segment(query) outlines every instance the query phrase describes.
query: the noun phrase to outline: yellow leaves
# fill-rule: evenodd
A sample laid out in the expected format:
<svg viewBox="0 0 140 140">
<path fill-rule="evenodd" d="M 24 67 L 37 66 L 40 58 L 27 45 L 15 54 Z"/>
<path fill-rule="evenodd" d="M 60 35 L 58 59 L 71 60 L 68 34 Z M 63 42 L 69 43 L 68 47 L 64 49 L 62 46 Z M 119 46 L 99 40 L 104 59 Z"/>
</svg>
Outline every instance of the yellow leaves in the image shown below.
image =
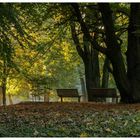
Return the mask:
<svg viewBox="0 0 140 140">
<path fill-rule="evenodd" d="M 80 134 L 80 137 L 88 137 L 87 133 L 85 132 L 84 132 Z"/>
<path fill-rule="evenodd" d="M 80 137 L 88 137 L 88 134 L 86 132 L 82 132 L 80 135 Z"/>
<path fill-rule="evenodd" d="M 121 26 L 122 25 L 127 24 L 128 23 L 128 19 L 127 16 L 126 16 L 122 14 L 116 14 L 117 18 L 116 19 L 116 23 Z"/>
<path fill-rule="evenodd" d="M 22 91 L 25 92 L 25 91 L 30 89 L 30 88 L 28 83 L 23 80 L 25 79 L 20 79 L 16 78 L 18 79 L 15 78 L 13 79 L 8 79 L 7 84 L 7 93 L 11 95 L 16 95 L 21 93 Z"/>
<path fill-rule="evenodd" d="M 64 59 L 69 62 L 71 58 L 71 50 L 70 46 L 71 48 L 70 43 L 66 42 L 62 42 L 62 51 L 64 52 L 62 52 L 64 56 Z"/>
<path fill-rule="evenodd" d="M 50 72 L 46 74 L 49 76 L 52 76 L 52 73 Z"/>
<path fill-rule="evenodd" d="M 60 22 L 63 17 L 63 15 L 59 15 L 55 16 L 54 14 L 54 18 L 53 16 L 55 22 Z"/>
</svg>

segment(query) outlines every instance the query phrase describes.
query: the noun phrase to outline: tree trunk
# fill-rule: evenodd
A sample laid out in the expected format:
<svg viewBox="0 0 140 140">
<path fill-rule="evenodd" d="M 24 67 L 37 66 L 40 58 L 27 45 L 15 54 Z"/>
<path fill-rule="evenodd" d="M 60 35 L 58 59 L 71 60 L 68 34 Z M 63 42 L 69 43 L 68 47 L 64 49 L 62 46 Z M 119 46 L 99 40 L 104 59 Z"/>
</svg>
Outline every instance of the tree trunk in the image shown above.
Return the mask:
<svg viewBox="0 0 140 140">
<path fill-rule="evenodd" d="M 108 71 L 109 63 L 109 59 L 106 57 L 104 61 L 103 70 L 102 83 L 101 87 L 104 88 L 108 88 L 109 78 L 109 69 Z M 107 101 L 107 99 L 102 99 L 102 101 Z"/>
<path fill-rule="evenodd" d="M 3 73 L 2 84 L 2 88 L 3 102 L 4 107 L 6 104 L 6 91 L 7 77 L 7 71 L 6 62 L 4 61 L 3 69 Z"/>
<path fill-rule="evenodd" d="M 89 57 L 84 60 L 85 68 L 85 73 L 86 85 L 88 97 L 88 101 L 93 101 L 94 99 L 95 98 L 91 95 L 90 95 L 88 91 L 89 91 L 89 89 L 95 88 L 99 88 L 100 86 L 100 80 L 99 65 L 98 56 L 98 52 L 94 50 L 92 50 L 91 54 L 90 54 L 86 57 Z"/>
<path fill-rule="evenodd" d="M 117 40 L 117 38 L 115 34 L 114 25 L 112 17 L 112 12 L 108 3 L 102 3 L 104 4 L 99 4 L 99 6 L 102 16 L 102 18 L 105 29 L 106 40 L 107 52 L 106 54 L 110 60 L 112 64 L 113 70 L 113 75 L 118 89 L 119 89 L 121 97 L 121 101 L 124 102 L 132 102 L 132 100 L 131 89 L 129 81 L 127 77 L 126 71 L 123 59 L 121 52 L 120 45 Z"/>
<path fill-rule="evenodd" d="M 126 74 L 125 68 L 122 55 L 120 50 L 117 51 L 116 50 L 110 59 L 111 62 L 113 67 L 113 74 L 117 87 L 119 90 L 121 97 L 121 102 L 125 102 L 127 103 L 132 102 L 131 90 L 129 82 L 127 77 Z"/>
<path fill-rule="evenodd" d="M 0 105 L 4 104 L 3 103 L 3 98 L 2 91 L 2 87 L 0 85 Z"/>
<path fill-rule="evenodd" d="M 86 41 L 85 37 L 83 40 L 85 45 L 84 46 L 85 58 L 84 56 L 83 60 L 85 67 L 85 73 L 86 85 L 88 97 L 88 101 L 94 101 L 94 98 L 92 94 L 90 96 L 89 91 L 89 89 L 95 88 L 99 88 L 100 86 L 100 76 L 99 65 L 99 61 L 98 54 L 99 54 L 97 50 L 93 49 L 94 48 L 90 45 L 92 44 L 86 43 L 89 41 Z"/>
<path fill-rule="evenodd" d="M 5 107 L 6 103 L 6 79 L 4 78 L 2 82 L 2 90 L 3 100 L 3 104 Z"/>
<path fill-rule="evenodd" d="M 109 63 L 110 63 L 108 58 L 106 57 L 104 61 L 103 71 L 102 82 L 102 88 L 108 88 L 109 77 L 109 73 L 108 69 Z"/>
<path fill-rule="evenodd" d="M 86 83 L 87 91 L 92 88 L 96 88 L 100 87 L 100 79 L 99 66 L 98 55 L 98 51 L 97 53 L 94 49 L 95 52 L 92 51 L 90 55 L 89 53 L 87 57 L 89 58 L 85 58 L 84 62 L 85 66 L 85 71 Z"/>
<path fill-rule="evenodd" d="M 129 25 L 128 34 L 128 43 L 127 56 L 127 65 L 128 67 L 127 72 L 128 78 L 131 84 L 131 92 L 134 102 L 140 102 L 140 4 L 138 3 L 134 3 L 132 4 L 131 5 L 131 9 Z"/>
<path fill-rule="evenodd" d="M 96 88 L 100 87 L 100 77 L 99 64 L 98 51 L 94 49 L 93 48 L 85 35 L 83 37 L 83 42 L 84 46 L 82 47 L 85 49 L 82 49 L 81 45 L 80 45 L 78 37 L 77 38 L 75 27 L 73 23 L 71 26 L 72 35 L 74 42 L 76 46 L 77 51 L 79 55 L 82 59 L 84 63 L 85 69 L 85 74 L 86 86 L 87 90 L 88 98 L 89 101 L 93 101 L 93 96 L 88 94 L 88 90 L 92 88 Z"/>
<path fill-rule="evenodd" d="M 97 41 L 91 37 L 88 29 L 82 17 L 78 4 L 71 4 L 73 8 L 78 21 L 80 23 L 82 32 L 91 43 L 94 47 L 94 48 L 107 55 L 112 65 L 113 69 L 113 75 L 118 89 L 119 89 L 121 97 L 121 101 L 130 103 L 131 102 L 140 102 L 140 51 L 140 5 L 139 3 L 135 3 L 131 4 L 131 8 L 130 19 L 128 35 L 128 41 L 127 62 L 128 66 L 127 69 L 127 73 L 124 63 L 121 51 L 121 47 L 119 43 L 118 44 L 118 39 L 115 33 L 115 30 L 112 15 L 112 11 L 111 11 L 109 3 L 99 3 L 99 8 L 102 15 L 102 19 L 104 26 L 106 39 L 105 41 L 107 48 L 102 48 L 102 47 L 98 45 Z M 85 63 L 87 66 L 91 63 Z M 89 69 L 85 70 L 88 71 L 88 70 Z"/>
</svg>

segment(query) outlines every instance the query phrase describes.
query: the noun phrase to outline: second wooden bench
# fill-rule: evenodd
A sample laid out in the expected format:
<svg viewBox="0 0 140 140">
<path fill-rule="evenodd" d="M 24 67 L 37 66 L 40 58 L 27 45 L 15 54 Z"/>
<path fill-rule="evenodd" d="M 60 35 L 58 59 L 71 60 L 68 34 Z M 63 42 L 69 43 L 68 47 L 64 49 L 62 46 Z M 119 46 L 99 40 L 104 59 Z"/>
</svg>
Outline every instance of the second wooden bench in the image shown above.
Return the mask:
<svg viewBox="0 0 140 140">
<path fill-rule="evenodd" d="M 118 101 L 119 96 L 118 96 L 115 88 L 92 88 L 94 89 L 90 89 L 88 90 L 89 100 L 91 99 L 89 98 L 115 98 L 117 103 Z"/>
</svg>

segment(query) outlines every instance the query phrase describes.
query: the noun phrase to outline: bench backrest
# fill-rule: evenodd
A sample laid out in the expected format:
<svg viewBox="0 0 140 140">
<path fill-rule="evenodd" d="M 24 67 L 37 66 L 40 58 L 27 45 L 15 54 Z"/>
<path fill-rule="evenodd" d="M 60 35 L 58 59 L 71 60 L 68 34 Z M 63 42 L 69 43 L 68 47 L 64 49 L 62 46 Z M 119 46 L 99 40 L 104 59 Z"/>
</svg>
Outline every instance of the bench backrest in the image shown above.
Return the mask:
<svg viewBox="0 0 140 140">
<path fill-rule="evenodd" d="M 89 94 L 95 97 L 103 98 L 108 97 L 118 97 L 117 93 L 115 88 L 92 88 L 94 89 L 90 89 L 88 90 Z"/>
<path fill-rule="evenodd" d="M 79 97 L 78 90 L 76 89 L 56 89 L 57 91 L 58 96 L 61 97 Z"/>
</svg>

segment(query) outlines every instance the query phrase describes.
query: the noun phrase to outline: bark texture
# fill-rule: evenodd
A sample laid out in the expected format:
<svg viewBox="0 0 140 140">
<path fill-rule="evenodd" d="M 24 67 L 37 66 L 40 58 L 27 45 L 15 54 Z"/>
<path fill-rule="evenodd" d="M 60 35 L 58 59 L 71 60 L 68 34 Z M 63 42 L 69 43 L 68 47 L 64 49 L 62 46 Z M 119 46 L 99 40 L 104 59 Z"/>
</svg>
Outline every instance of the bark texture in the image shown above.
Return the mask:
<svg viewBox="0 0 140 140">
<path fill-rule="evenodd" d="M 108 68 L 110 63 L 108 58 L 106 57 L 104 61 L 103 71 L 102 82 L 102 86 L 100 87 L 104 88 L 108 88 L 109 75 L 109 71 Z"/>
<path fill-rule="evenodd" d="M 116 82 L 116 84 L 120 92 L 121 96 L 121 101 L 131 103 L 140 102 L 140 19 L 140 4 L 136 3 L 132 3 L 130 8 L 131 12 L 130 13 L 129 25 L 128 34 L 128 41 L 127 58 L 127 74 L 126 72 L 119 44 L 117 42 L 117 38 L 116 38 L 114 29 L 113 24 L 114 26 L 113 22 L 111 13 L 112 13 L 110 9 L 109 4 L 99 4 L 99 7 L 102 14 L 102 18 L 105 29 L 106 37 L 106 43 L 108 48 L 108 52 L 107 54 L 109 58 L 111 61 L 113 68 L 113 75 Z"/>
<path fill-rule="evenodd" d="M 3 102 L 4 107 L 6 104 L 6 91 L 7 77 L 7 66 L 5 61 L 4 60 L 3 71 L 2 84 L 2 88 Z"/>
<path fill-rule="evenodd" d="M 138 3 L 132 3 L 130 8 L 131 8 L 129 24 L 128 33 L 128 49 L 126 55 L 127 53 L 127 65 L 128 67 L 127 72 L 128 78 L 131 84 L 131 90 L 134 102 L 140 102 L 140 4 Z"/>
<path fill-rule="evenodd" d="M 87 87 L 87 91 L 91 88 L 96 88 L 100 87 L 100 79 L 99 64 L 98 51 L 95 50 L 88 41 L 86 37 L 84 35 L 83 39 L 84 45 L 84 56 L 83 60 L 85 67 L 85 72 Z"/>
<path fill-rule="evenodd" d="M 120 45 L 118 42 L 117 38 L 115 34 L 114 25 L 112 17 L 112 12 L 108 3 L 101 3 L 103 4 L 98 4 L 102 15 L 102 19 L 105 29 L 106 40 L 107 52 L 106 54 L 110 60 L 112 64 L 113 68 L 113 75 L 118 89 L 119 89 L 121 97 L 121 101 L 124 102 L 132 102 L 133 99 L 132 98 L 131 89 L 129 81 L 127 77 L 126 71 L 123 59 L 121 52 Z"/>
<path fill-rule="evenodd" d="M 117 87 L 120 92 L 122 102 L 129 103 L 140 102 L 140 19 L 140 5 L 139 3 L 135 3 L 131 4 L 130 10 L 131 10 L 130 14 L 128 36 L 128 40 L 127 61 L 127 72 L 126 70 L 124 62 L 121 51 L 121 43 L 119 43 L 118 38 L 115 33 L 115 30 L 113 20 L 112 12 L 109 3 L 100 3 L 98 4 L 99 8 L 100 13 L 101 11 L 103 26 L 104 24 L 105 34 L 106 37 L 105 41 L 107 48 L 103 48 L 99 46 L 97 40 L 92 38 L 90 35 L 89 30 L 86 25 L 81 15 L 80 10 L 78 4 L 72 4 L 72 6 L 75 12 L 75 14 L 79 23 L 81 27 L 81 29 L 86 38 L 92 45 L 95 49 L 107 55 L 112 65 L 113 69 L 112 73 L 116 83 Z M 87 63 L 90 63 L 90 61 L 86 62 L 85 60 L 85 65 L 92 65 Z M 88 82 L 87 80 L 87 84 L 89 85 Z"/>
<path fill-rule="evenodd" d="M 92 88 L 96 88 L 100 87 L 100 77 L 99 64 L 98 51 L 94 49 L 93 48 L 91 44 L 88 40 L 86 36 L 84 34 L 83 39 L 83 46 L 82 48 L 79 42 L 78 36 L 77 36 L 75 27 L 74 22 L 71 26 L 72 35 L 74 42 L 76 46 L 77 51 L 79 55 L 82 59 L 84 63 L 85 69 L 85 73 L 86 87 L 88 96 L 88 100 L 91 101 L 93 101 L 93 96 L 88 94 L 88 90 Z"/>
</svg>

